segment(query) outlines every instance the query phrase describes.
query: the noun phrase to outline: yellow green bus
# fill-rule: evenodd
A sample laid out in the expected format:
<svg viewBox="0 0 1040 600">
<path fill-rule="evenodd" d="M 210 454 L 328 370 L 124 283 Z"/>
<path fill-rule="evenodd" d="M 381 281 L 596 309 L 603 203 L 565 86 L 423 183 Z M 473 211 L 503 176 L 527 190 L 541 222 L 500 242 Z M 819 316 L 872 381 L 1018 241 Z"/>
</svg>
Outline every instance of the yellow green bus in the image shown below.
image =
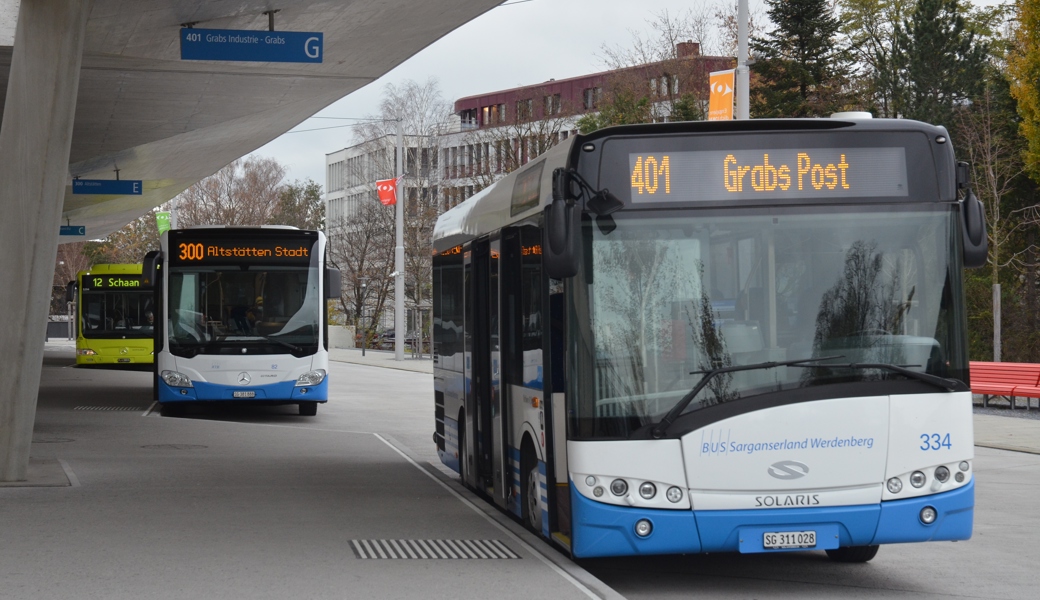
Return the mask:
<svg viewBox="0 0 1040 600">
<path fill-rule="evenodd" d="M 115 366 L 149 365 L 154 362 L 153 343 L 154 321 L 155 316 L 153 290 L 142 285 L 142 264 L 99 264 L 77 274 L 76 306 L 77 324 L 76 361 L 78 366 L 104 365 Z"/>
</svg>

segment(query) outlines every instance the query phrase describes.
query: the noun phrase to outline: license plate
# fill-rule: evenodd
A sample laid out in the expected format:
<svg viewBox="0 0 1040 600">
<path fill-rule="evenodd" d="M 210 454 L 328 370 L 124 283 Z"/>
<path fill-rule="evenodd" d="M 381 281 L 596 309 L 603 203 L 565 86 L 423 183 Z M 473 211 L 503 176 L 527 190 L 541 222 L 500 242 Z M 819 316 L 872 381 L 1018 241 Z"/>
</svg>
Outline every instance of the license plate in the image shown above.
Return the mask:
<svg viewBox="0 0 1040 600">
<path fill-rule="evenodd" d="M 233 391 L 233 398 L 255 398 L 255 391 Z"/>
<path fill-rule="evenodd" d="M 817 545 L 816 538 L 816 531 L 792 531 L 790 532 L 765 532 L 763 535 L 763 548 L 768 549 L 812 548 Z"/>
<path fill-rule="evenodd" d="M 118 358 L 117 361 L 119 363 L 130 363 L 131 361 L 131 359 L 127 358 Z"/>
</svg>

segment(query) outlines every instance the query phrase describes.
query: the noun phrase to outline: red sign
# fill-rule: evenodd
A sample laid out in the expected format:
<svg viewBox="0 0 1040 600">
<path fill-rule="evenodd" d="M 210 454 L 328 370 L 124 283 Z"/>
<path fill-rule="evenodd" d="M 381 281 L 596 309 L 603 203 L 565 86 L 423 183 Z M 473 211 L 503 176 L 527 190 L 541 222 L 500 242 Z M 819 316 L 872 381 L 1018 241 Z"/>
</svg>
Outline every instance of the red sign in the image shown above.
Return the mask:
<svg viewBox="0 0 1040 600">
<path fill-rule="evenodd" d="M 397 183 L 396 179 L 380 180 L 376 182 L 376 187 L 379 199 L 382 204 L 386 206 L 396 205 L 396 187 Z"/>
</svg>

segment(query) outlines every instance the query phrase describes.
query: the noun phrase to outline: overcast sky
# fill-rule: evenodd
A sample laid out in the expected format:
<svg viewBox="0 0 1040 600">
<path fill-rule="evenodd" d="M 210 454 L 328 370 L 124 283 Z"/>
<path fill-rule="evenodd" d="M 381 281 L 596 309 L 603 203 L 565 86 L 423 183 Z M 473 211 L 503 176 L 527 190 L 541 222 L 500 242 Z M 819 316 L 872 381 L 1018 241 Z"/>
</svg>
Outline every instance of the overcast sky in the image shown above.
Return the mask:
<svg viewBox="0 0 1040 600">
<path fill-rule="evenodd" d="M 723 6 L 725 0 L 533 0 L 524 2 L 509 0 L 516 3 L 497 7 L 442 38 L 381 78 L 319 112 L 316 117 L 366 117 L 377 113 L 381 93 L 386 84 L 414 80 L 421 83 L 432 77 L 437 78 L 443 97 L 448 101 L 477 94 L 604 71 L 602 45 L 628 46 L 632 39 L 631 31 L 650 32 L 649 20 L 664 10 L 676 15 L 688 8 Z M 311 179 L 325 187 L 325 155 L 351 145 L 351 127 L 298 133 L 287 133 L 252 154 L 274 158 L 289 169 L 287 181 Z M 344 122 L 312 117 L 294 129 L 301 130 L 337 126 Z M 761 0 L 749 0 L 753 10 L 761 4 Z"/>
<path fill-rule="evenodd" d="M 665 10 L 675 16 L 687 9 L 711 12 L 735 0 L 509 0 L 437 41 L 376 81 L 329 106 L 314 117 L 362 118 L 378 113 L 380 96 L 386 84 L 412 80 L 422 83 L 431 77 L 437 78 L 444 99 L 451 102 L 462 97 L 598 72 L 606 69 L 603 59 L 603 45 L 629 47 L 635 31 L 646 36 L 652 31 L 648 22 Z M 350 126 L 297 133 L 287 133 L 252 154 L 272 157 L 288 168 L 287 181 L 311 179 L 325 188 L 325 156 L 352 144 Z M 302 130 L 334 127 L 344 122 L 312 117 L 294 129 Z M 748 0 L 756 22 L 764 24 L 767 19 L 763 0 Z M 999 4 L 1002 0 L 973 0 L 974 4 L 987 5 Z"/>
</svg>

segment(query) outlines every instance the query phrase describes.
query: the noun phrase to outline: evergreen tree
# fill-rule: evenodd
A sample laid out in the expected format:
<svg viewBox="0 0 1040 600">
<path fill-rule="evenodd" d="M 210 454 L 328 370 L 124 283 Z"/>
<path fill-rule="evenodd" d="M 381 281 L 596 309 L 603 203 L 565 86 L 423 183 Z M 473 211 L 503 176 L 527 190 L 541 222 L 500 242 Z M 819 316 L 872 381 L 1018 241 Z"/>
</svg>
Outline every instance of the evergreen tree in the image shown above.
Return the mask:
<svg viewBox="0 0 1040 600">
<path fill-rule="evenodd" d="M 757 58 L 751 69 L 756 81 L 752 88 L 751 112 L 753 117 L 803 117 L 826 116 L 845 107 L 844 89 L 845 77 L 850 65 L 849 53 L 838 41 L 839 22 L 834 15 L 827 0 L 766 0 L 768 7 L 767 13 L 775 28 L 763 37 L 753 38 L 751 46 Z"/>
<path fill-rule="evenodd" d="M 978 94 L 985 77 L 987 47 L 966 27 L 963 8 L 957 0 L 917 0 L 910 17 L 897 27 L 894 38 L 893 60 L 901 73 L 896 94 L 897 116 L 953 127 L 954 108 L 965 105 Z"/>
</svg>

